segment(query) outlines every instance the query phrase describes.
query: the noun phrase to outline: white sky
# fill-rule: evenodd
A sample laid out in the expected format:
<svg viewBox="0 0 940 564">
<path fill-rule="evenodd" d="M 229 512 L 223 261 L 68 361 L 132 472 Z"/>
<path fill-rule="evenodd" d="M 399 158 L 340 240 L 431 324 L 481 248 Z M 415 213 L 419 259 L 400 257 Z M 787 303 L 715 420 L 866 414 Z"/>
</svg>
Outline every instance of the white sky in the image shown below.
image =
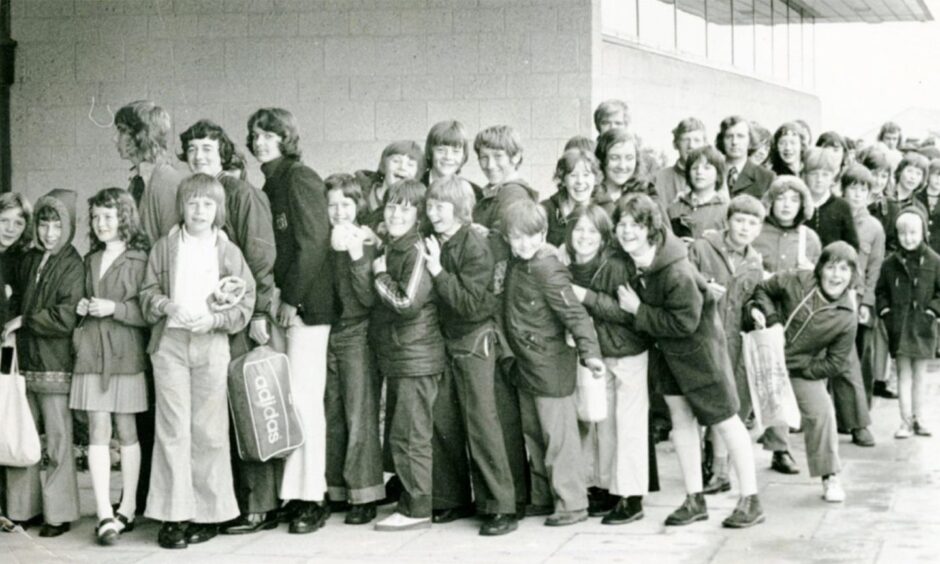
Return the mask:
<svg viewBox="0 0 940 564">
<path fill-rule="evenodd" d="M 823 130 L 834 130 L 856 137 L 868 133 L 885 121 L 910 108 L 928 110 L 940 121 L 940 22 L 940 0 L 924 0 L 936 20 L 928 23 L 852 24 L 816 25 L 816 90 L 821 100 Z M 940 131 L 940 123 L 910 125 L 902 122 L 906 135 L 923 136 L 928 127 Z"/>
</svg>

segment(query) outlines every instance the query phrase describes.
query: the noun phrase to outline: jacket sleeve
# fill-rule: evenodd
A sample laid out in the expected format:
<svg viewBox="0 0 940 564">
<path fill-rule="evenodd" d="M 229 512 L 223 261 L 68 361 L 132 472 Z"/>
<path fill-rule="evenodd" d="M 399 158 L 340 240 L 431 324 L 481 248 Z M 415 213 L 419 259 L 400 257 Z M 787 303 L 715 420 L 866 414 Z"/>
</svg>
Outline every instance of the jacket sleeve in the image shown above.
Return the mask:
<svg viewBox="0 0 940 564">
<path fill-rule="evenodd" d="M 583 304 L 593 317 L 604 321 L 626 325 L 628 328 L 633 329 L 635 324 L 635 317 L 624 311 L 619 305 L 619 300 L 604 292 L 587 288 Z"/>
<path fill-rule="evenodd" d="M 888 257 L 883 263 L 875 287 L 875 314 L 881 317 L 890 310 L 891 302 L 890 274 L 892 257 Z"/>
<path fill-rule="evenodd" d="M 411 318 L 418 315 L 423 307 L 431 298 L 433 283 L 430 276 L 425 267 L 425 260 L 422 252 L 412 247 L 405 260 L 405 266 L 401 271 L 407 274 L 402 281 L 395 280 L 387 271 L 376 275 L 374 285 L 380 300 L 399 315 L 405 318 Z"/>
<path fill-rule="evenodd" d="M 569 271 L 559 262 L 555 261 L 542 271 L 540 277 L 546 302 L 574 339 L 581 359 L 602 357 L 595 328 L 589 315 L 576 296 L 572 288 L 572 280 Z"/>
<path fill-rule="evenodd" d="M 843 235 L 843 240 L 850 245 L 857 251 L 859 250 L 859 236 L 850 211 L 847 211 L 847 213 L 843 215 L 842 220 L 843 225 L 842 226 L 841 231 Z"/>
<path fill-rule="evenodd" d="M 375 247 L 371 245 L 363 245 L 363 255 L 360 259 L 350 262 L 351 287 L 356 299 L 363 307 L 370 308 L 374 306 L 375 302 L 374 277 L 372 267 L 372 262 L 375 257 Z"/>
<path fill-rule="evenodd" d="M 644 331 L 653 337 L 678 338 L 690 336 L 697 328 L 700 322 L 704 303 L 704 298 L 694 276 L 689 272 L 677 271 L 667 275 L 664 301 L 661 306 L 653 306 L 642 302 L 635 315 L 637 329 Z"/>
<path fill-rule="evenodd" d="M 307 283 L 311 277 L 318 276 L 325 272 L 330 242 L 326 195 L 324 183 L 315 172 L 306 167 L 297 166 L 290 174 L 288 189 L 289 208 L 288 213 L 297 252 L 295 262 L 290 266 L 281 288 L 281 300 L 296 307 L 303 304 L 307 288 Z"/>
<path fill-rule="evenodd" d="M 797 364 L 787 367 L 791 370 L 799 371 L 803 378 L 814 380 L 827 379 L 848 369 L 850 355 L 855 345 L 855 339 L 857 328 L 853 315 L 850 321 L 827 346 L 822 354 L 813 357 L 797 355 Z"/>
<path fill-rule="evenodd" d="M 876 303 L 875 288 L 880 275 L 881 269 L 885 256 L 885 234 L 883 229 L 879 225 L 872 243 L 872 247 L 866 267 L 866 272 L 864 277 L 865 283 L 863 290 L 861 304 L 874 308 Z"/>
<path fill-rule="evenodd" d="M 246 290 L 242 299 L 232 307 L 223 311 L 213 313 L 213 329 L 228 334 L 235 334 L 247 327 L 252 318 L 256 297 L 256 285 L 250 269 L 241 252 L 235 244 L 226 241 L 223 256 L 223 265 L 220 265 L 220 277 L 233 276 L 240 278 L 246 282 Z"/>
<path fill-rule="evenodd" d="M 751 300 L 746 303 L 745 310 L 746 317 L 751 308 L 756 308 L 762 312 L 766 319 L 766 323 L 768 327 L 777 323 L 782 323 L 780 311 L 777 304 L 782 301 L 786 293 L 782 283 L 783 274 L 775 274 L 769 278 L 760 282 L 756 287 L 752 296 Z"/>
<path fill-rule="evenodd" d="M 822 249 L 822 245 L 818 235 L 814 230 L 806 226 L 807 237 L 806 238 L 806 258 L 810 263 L 815 264 L 820 258 Z M 856 249 L 857 247 L 857 240 L 856 242 Z"/>
<path fill-rule="evenodd" d="M 245 260 L 256 282 L 255 317 L 261 317 L 269 313 L 275 284 L 273 272 L 276 254 L 271 212 L 264 195 L 261 191 L 248 187 L 249 192 L 241 191 L 242 196 L 237 209 L 238 217 L 232 219 L 232 224 L 237 232 L 237 240 L 241 242 L 240 246 Z"/>
<path fill-rule="evenodd" d="M 927 302 L 927 307 L 934 312 L 937 317 L 940 317 L 940 261 L 934 261 L 934 279 L 933 290 L 928 303 Z"/>
<path fill-rule="evenodd" d="M 485 307 L 489 284 L 492 280 L 494 269 L 494 262 L 488 248 L 483 243 L 479 245 L 465 245 L 465 251 L 462 257 L 463 261 L 455 272 L 449 272 L 443 269 L 434 279 L 434 286 L 439 297 L 460 316 L 465 318 L 472 317 L 481 307 Z"/>
<path fill-rule="evenodd" d="M 126 296 L 123 301 L 115 303 L 115 308 L 113 316 L 115 320 L 127 325 L 137 327 L 147 327 L 149 323 L 144 319 L 139 296 L 145 274 L 147 269 L 146 264 L 141 261 L 132 261 L 133 269 L 129 274 L 133 279 L 135 283 L 132 287 L 136 290 L 130 295 Z"/>
<path fill-rule="evenodd" d="M 168 289 L 161 286 L 161 273 L 168 265 L 164 264 L 167 259 L 166 238 L 159 240 L 151 250 L 139 292 L 139 300 L 144 320 L 151 325 L 157 324 L 166 314 L 166 307 L 171 302 Z"/>
<path fill-rule="evenodd" d="M 84 294 L 84 266 L 76 252 L 75 256 L 60 258 L 63 262 L 61 276 L 56 279 L 57 286 L 55 296 L 55 302 L 44 308 L 36 310 L 24 315 L 23 324 L 35 335 L 42 337 L 65 337 L 71 335 L 77 324 L 78 316 L 76 310 L 77 305 Z M 61 252 L 70 252 L 68 248 Z"/>
</svg>

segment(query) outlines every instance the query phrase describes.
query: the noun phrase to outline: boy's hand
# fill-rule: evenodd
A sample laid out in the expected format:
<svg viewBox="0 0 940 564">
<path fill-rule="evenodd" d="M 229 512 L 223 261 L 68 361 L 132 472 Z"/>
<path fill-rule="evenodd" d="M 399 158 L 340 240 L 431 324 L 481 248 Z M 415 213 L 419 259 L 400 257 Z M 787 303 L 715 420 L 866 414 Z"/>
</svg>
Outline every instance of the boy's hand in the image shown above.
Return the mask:
<svg viewBox="0 0 940 564">
<path fill-rule="evenodd" d="M 605 374 L 606 370 L 605 364 L 601 359 L 597 358 L 584 358 L 584 363 L 591 371 L 595 379 L 601 378 Z"/>
<path fill-rule="evenodd" d="M 283 302 L 278 307 L 277 321 L 280 326 L 287 328 L 293 325 L 295 320 L 297 317 L 297 307 Z"/>
<path fill-rule="evenodd" d="M 384 254 L 373 261 L 373 273 L 378 274 L 386 272 L 386 259 Z"/>
<path fill-rule="evenodd" d="M 22 316 L 17 316 L 9 321 L 4 325 L 2 337 L 3 341 L 7 341 L 13 333 L 17 331 L 22 325 Z"/>
<path fill-rule="evenodd" d="M 269 341 L 270 337 L 267 326 L 267 322 L 265 318 L 260 318 L 251 321 L 249 329 L 249 337 L 254 341 L 260 345 L 264 345 Z"/>
<path fill-rule="evenodd" d="M 640 304 L 640 299 L 634 290 L 628 285 L 621 285 L 617 289 L 619 306 L 624 311 L 631 314 L 635 314 L 637 311 Z"/>
<path fill-rule="evenodd" d="M 439 243 L 434 236 L 425 238 L 425 249 L 422 253 L 426 261 L 426 267 L 430 274 L 435 277 L 440 274 L 442 270 L 441 259 L 441 248 Z"/>
<path fill-rule="evenodd" d="M 212 330 L 214 319 L 212 314 L 206 314 L 199 317 L 192 322 L 189 327 L 193 333 L 204 334 Z"/>
<path fill-rule="evenodd" d="M 755 328 L 760 329 L 766 329 L 766 318 L 762 311 L 756 308 L 751 308 L 750 314 L 754 323 Z"/>
<path fill-rule="evenodd" d="M 580 302 L 583 302 L 586 296 L 587 291 L 585 288 L 575 284 L 572 284 L 572 289 L 575 295 Z"/>
<path fill-rule="evenodd" d="M 93 298 L 87 305 L 87 313 L 95 317 L 107 317 L 113 315 L 115 310 L 116 305 L 114 301 L 96 298 Z"/>
<path fill-rule="evenodd" d="M 86 298 L 82 298 L 78 303 L 76 307 L 76 313 L 80 316 L 86 316 L 88 313 L 89 300 Z"/>
<path fill-rule="evenodd" d="M 870 323 L 872 315 L 871 314 L 871 308 L 866 305 L 860 305 L 859 310 L 858 316 L 858 320 L 860 324 L 866 324 Z"/>
</svg>

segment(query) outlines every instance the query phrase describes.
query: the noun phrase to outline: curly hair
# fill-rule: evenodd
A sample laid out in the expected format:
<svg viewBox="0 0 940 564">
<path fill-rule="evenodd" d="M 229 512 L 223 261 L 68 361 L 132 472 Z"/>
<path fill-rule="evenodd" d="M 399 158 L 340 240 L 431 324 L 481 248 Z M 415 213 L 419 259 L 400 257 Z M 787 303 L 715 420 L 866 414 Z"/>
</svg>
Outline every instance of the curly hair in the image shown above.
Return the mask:
<svg viewBox="0 0 940 564">
<path fill-rule="evenodd" d="M 105 243 L 99 240 L 95 233 L 93 211 L 94 207 L 116 209 L 118 221 L 118 237 L 126 243 L 128 249 L 146 251 L 150 249 L 150 242 L 142 227 L 136 206 L 132 196 L 124 188 L 110 187 L 101 190 L 88 200 L 89 210 L 89 230 L 91 242 L 90 253 L 105 249 Z"/>
<path fill-rule="evenodd" d="M 171 128 L 171 120 L 167 111 L 150 100 L 139 100 L 130 103 L 119 109 L 114 118 L 114 124 L 117 129 L 130 137 L 133 146 L 132 155 L 142 162 L 155 162 L 168 152 L 168 138 Z"/>
<path fill-rule="evenodd" d="M 209 139 L 218 141 L 218 148 L 222 169 L 226 171 L 239 170 L 244 170 L 244 161 L 238 153 L 234 143 L 221 126 L 208 119 L 201 119 L 180 134 L 180 142 L 181 148 L 178 157 L 181 162 L 188 162 L 187 154 L 190 142 L 194 140 Z"/>
<path fill-rule="evenodd" d="M 20 251 L 25 251 L 31 247 L 32 235 L 33 207 L 27 198 L 21 194 L 16 192 L 7 192 L 0 195 L 0 214 L 12 209 L 18 209 L 20 213 L 25 221 L 24 229 L 19 239 L 7 250 Z"/>
</svg>

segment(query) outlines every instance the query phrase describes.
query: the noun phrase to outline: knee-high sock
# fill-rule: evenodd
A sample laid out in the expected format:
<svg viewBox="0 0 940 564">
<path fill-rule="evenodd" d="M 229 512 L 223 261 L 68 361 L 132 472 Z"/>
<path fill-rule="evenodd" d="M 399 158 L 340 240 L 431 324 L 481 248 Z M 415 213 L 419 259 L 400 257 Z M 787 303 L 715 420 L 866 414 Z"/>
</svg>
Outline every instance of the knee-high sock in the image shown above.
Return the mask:
<svg viewBox="0 0 940 564">
<path fill-rule="evenodd" d="M 134 444 L 121 446 L 121 470 L 124 494 L 120 505 L 119 512 L 126 517 L 133 520 L 136 512 L 136 499 L 141 463 L 141 450 L 139 442 Z"/>
<path fill-rule="evenodd" d="M 735 415 L 713 427 L 718 431 L 727 448 L 739 482 L 742 496 L 757 494 L 757 483 L 752 444 L 746 428 L 739 416 Z"/>
<path fill-rule="evenodd" d="M 88 462 L 96 506 L 96 512 L 99 520 L 113 517 L 110 495 L 110 476 L 111 468 L 109 447 L 105 445 L 89 445 L 88 450 Z"/>
<path fill-rule="evenodd" d="M 681 396 L 664 396 L 670 411 L 670 416 L 673 426 L 672 439 L 678 458 L 687 494 L 701 493 L 703 489 L 701 469 L 701 442 L 698 424 L 687 401 Z"/>
<path fill-rule="evenodd" d="M 710 434 L 713 451 L 713 473 L 722 478 L 728 478 L 728 448 L 719 431 L 712 426 Z"/>
</svg>

